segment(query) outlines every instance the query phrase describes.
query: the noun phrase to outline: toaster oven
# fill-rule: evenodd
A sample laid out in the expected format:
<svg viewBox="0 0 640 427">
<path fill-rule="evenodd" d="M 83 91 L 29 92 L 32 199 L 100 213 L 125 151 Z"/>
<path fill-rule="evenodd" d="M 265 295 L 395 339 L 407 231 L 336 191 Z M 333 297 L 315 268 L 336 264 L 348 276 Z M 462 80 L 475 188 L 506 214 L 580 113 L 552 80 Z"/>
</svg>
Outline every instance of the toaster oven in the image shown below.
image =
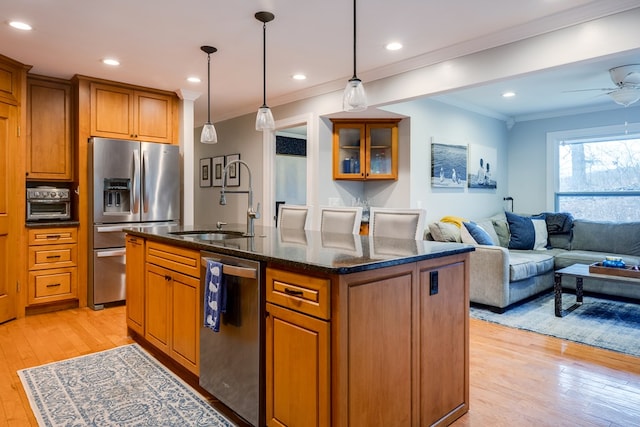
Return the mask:
<svg viewBox="0 0 640 427">
<path fill-rule="evenodd" d="M 67 220 L 71 219 L 71 198 L 70 189 L 66 188 L 59 188 L 48 186 L 38 186 L 40 187 L 27 188 L 26 199 L 26 221 L 51 220 Z"/>
</svg>

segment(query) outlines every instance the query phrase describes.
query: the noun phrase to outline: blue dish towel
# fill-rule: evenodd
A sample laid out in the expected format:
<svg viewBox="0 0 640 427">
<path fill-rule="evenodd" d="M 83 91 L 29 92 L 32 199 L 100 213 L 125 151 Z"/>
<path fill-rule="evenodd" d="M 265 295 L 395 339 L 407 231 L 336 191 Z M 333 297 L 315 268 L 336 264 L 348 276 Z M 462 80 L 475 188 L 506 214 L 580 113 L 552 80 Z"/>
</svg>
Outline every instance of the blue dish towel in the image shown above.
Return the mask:
<svg viewBox="0 0 640 427">
<path fill-rule="evenodd" d="M 219 332 L 221 314 L 226 311 L 226 292 L 222 268 L 222 264 L 216 261 L 211 260 L 207 260 L 207 267 L 205 279 L 204 306 L 204 326 L 210 328 L 215 332 Z"/>
</svg>

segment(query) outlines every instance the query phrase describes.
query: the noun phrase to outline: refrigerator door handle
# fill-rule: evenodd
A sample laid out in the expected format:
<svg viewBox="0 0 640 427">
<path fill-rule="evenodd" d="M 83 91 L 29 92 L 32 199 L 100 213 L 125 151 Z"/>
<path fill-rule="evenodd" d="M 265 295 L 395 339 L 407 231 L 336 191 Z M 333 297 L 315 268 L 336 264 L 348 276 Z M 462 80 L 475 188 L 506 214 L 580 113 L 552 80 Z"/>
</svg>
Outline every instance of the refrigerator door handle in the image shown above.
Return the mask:
<svg viewBox="0 0 640 427">
<path fill-rule="evenodd" d="M 148 164 L 147 152 L 144 150 L 142 150 L 141 185 L 142 200 L 143 208 L 143 212 L 146 213 L 148 212 L 149 195 L 147 193 L 148 186 L 147 179 L 147 162 Z"/>
<path fill-rule="evenodd" d="M 115 226 L 97 226 L 96 229 L 98 233 L 121 232 L 122 232 L 125 227 L 127 227 L 127 225 L 117 225 Z"/>
<path fill-rule="evenodd" d="M 132 213 L 136 214 L 139 213 L 140 203 L 140 187 L 139 183 L 140 173 L 139 167 L 140 163 L 140 159 L 139 150 L 137 149 L 133 151 L 133 168 L 132 185 L 131 194 L 133 199 L 132 202 Z"/>
<path fill-rule="evenodd" d="M 126 254 L 126 250 L 124 249 L 115 249 L 113 250 L 101 250 L 96 252 L 96 256 L 99 258 L 112 257 L 118 257 L 125 256 Z"/>
</svg>

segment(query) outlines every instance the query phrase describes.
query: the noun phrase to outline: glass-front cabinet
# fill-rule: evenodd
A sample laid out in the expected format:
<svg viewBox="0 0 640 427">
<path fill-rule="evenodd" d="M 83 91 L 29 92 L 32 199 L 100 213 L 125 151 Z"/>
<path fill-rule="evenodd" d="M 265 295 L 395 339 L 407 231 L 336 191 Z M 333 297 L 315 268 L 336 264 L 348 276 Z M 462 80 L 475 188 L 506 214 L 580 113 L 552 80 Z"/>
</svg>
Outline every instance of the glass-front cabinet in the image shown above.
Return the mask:
<svg viewBox="0 0 640 427">
<path fill-rule="evenodd" d="M 373 120 L 357 119 L 332 119 L 333 125 L 333 180 L 396 180 L 398 175 L 398 123 L 400 119 L 377 119 Z"/>
</svg>

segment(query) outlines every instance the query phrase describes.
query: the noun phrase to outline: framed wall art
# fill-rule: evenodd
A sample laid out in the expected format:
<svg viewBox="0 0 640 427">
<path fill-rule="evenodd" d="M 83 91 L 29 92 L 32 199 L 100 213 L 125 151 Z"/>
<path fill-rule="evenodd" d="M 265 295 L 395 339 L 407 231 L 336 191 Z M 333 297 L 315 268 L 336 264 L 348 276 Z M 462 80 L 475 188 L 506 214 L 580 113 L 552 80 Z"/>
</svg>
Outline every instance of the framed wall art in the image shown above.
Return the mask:
<svg viewBox="0 0 640 427">
<path fill-rule="evenodd" d="M 201 158 L 200 161 L 200 187 L 210 187 L 212 183 L 211 176 L 211 170 L 212 158 Z"/>
<path fill-rule="evenodd" d="M 497 151 L 495 148 L 478 145 L 470 145 L 469 160 L 468 187 L 476 189 L 497 189 L 497 184 L 496 178 L 497 176 Z"/>
<path fill-rule="evenodd" d="M 431 147 L 431 187 L 454 188 L 465 188 L 467 176 L 467 155 L 468 147 L 464 145 L 446 144 L 433 140 Z"/>
<path fill-rule="evenodd" d="M 239 163 L 235 163 L 229 167 L 227 171 L 226 186 L 233 187 L 240 186 L 240 172 L 241 168 Z M 232 161 L 236 160 L 240 160 L 240 154 L 234 154 L 230 155 L 225 155 L 225 165 L 229 165 Z"/>
<path fill-rule="evenodd" d="M 223 172 L 225 165 L 225 156 L 216 156 L 218 157 L 213 157 L 212 162 L 212 183 L 213 187 L 221 187 L 223 183 L 222 180 L 223 176 Z"/>
</svg>

